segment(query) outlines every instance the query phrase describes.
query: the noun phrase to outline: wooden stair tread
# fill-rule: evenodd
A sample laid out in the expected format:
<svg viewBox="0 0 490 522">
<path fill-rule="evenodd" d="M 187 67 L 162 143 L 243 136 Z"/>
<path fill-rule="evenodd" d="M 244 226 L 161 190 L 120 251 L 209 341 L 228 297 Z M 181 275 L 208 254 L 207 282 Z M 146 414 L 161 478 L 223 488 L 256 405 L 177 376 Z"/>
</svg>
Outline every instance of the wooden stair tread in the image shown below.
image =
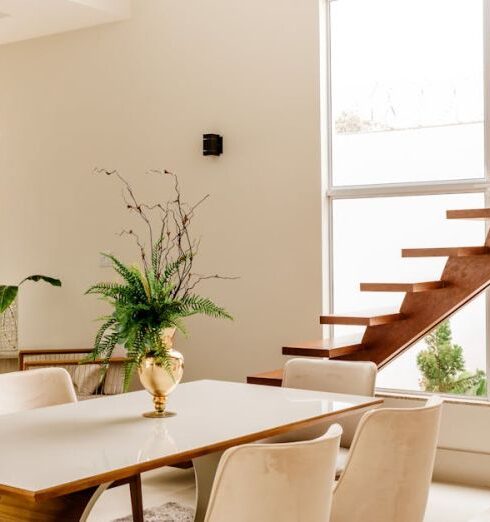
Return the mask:
<svg viewBox="0 0 490 522">
<path fill-rule="evenodd" d="M 391 323 L 402 320 L 404 317 L 400 312 L 384 311 L 367 311 L 365 312 L 361 312 L 349 314 L 332 314 L 320 317 L 320 324 L 337 325 L 348 325 L 371 326 L 376 326 Z"/>
<path fill-rule="evenodd" d="M 463 257 L 481 255 L 486 255 L 490 254 L 490 248 L 486 246 L 471 246 L 467 247 L 449 247 L 427 248 L 416 248 L 402 249 L 402 257 Z"/>
<path fill-rule="evenodd" d="M 444 281 L 431 281 L 411 283 L 360 283 L 360 291 L 385 292 L 407 292 L 414 293 L 428 291 L 443 288 L 444 286 Z"/>
<path fill-rule="evenodd" d="M 283 377 L 283 368 L 251 375 L 247 377 L 247 383 L 252 384 L 259 384 L 273 386 L 281 386 Z"/>
<path fill-rule="evenodd" d="M 340 356 L 351 354 L 364 348 L 362 344 L 362 335 L 353 335 L 328 339 L 323 339 L 295 344 L 290 344 L 283 346 L 282 351 L 283 355 L 305 356 L 314 357 L 325 357 L 334 358 Z"/>
<path fill-rule="evenodd" d="M 446 215 L 447 219 L 490 219 L 490 208 L 481 208 L 479 209 L 467 209 L 447 210 Z"/>
</svg>

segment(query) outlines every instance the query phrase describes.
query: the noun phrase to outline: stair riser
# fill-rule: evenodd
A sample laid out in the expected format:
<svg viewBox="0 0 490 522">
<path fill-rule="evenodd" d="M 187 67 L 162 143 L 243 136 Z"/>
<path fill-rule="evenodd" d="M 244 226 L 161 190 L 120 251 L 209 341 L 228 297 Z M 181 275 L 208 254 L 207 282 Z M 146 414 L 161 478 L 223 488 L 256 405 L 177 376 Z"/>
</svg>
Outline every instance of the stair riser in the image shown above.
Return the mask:
<svg viewBox="0 0 490 522">
<path fill-rule="evenodd" d="M 281 387 L 282 385 L 282 379 L 280 378 L 265 378 L 257 376 L 251 376 L 247 377 L 247 383 L 250 384 L 264 385 L 268 386 Z"/>
<path fill-rule="evenodd" d="M 435 281 L 433 282 L 428 282 L 408 284 L 400 283 L 361 283 L 360 287 L 360 291 L 367 292 L 395 292 L 416 293 L 437 290 L 444 287 L 444 281 Z"/>
<path fill-rule="evenodd" d="M 391 314 L 382 316 L 368 317 L 335 316 L 321 316 L 320 320 L 320 324 L 329 325 L 342 325 L 365 326 L 377 326 L 392 323 L 403 320 L 404 318 L 403 314 L 398 313 L 396 314 Z"/>
<path fill-rule="evenodd" d="M 473 209 L 451 210 L 446 211 L 446 219 L 470 219 L 483 220 L 490 219 L 490 208 L 486 208 L 482 209 Z"/>
<path fill-rule="evenodd" d="M 294 347 L 283 347 L 282 351 L 283 355 L 305 357 L 328 358 L 332 359 L 347 355 L 352 354 L 364 348 L 363 345 L 357 345 L 343 348 L 339 348 L 330 350 L 326 350 L 309 348 Z"/>
<path fill-rule="evenodd" d="M 406 258 L 427 257 L 458 257 L 481 256 L 490 254 L 490 248 L 481 246 L 483 247 L 435 248 L 426 248 L 404 249 L 402 251 L 402 257 Z"/>
</svg>

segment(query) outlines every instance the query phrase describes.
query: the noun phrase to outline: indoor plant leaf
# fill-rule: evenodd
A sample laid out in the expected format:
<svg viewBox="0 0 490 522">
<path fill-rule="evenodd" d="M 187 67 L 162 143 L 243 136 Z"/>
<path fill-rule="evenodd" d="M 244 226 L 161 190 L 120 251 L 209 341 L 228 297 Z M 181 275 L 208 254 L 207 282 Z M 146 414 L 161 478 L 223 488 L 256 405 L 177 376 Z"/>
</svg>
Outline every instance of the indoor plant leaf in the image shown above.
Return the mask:
<svg viewBox="0 0 490 522">
<path fill-rule="evenodd" d="M 17 286 L 7 285 L 0 285 L 0 313 L 3 313 L 10 306 L 17 296 L 18 292 L 19 286 L 26 281 L 35 281 L 33 282 L 43 281 L 60 288 L 62 284 L 60 280 L 52 277 L 41 275 L 32 275 L 22 280 Z"/>
<path fill-rule="evenodd" d="M 61 281 L 58 279 L 47 276 L 41 275 L 33 275 L 28 277 L 27 277 L 21 281 L 20 285 L 21 284 L 26 281 L 35 281 L 33 282 L 43 281 L 48 283 L 52 285 L 52 286 L 61 287 L 62 285 Z"/>
<path fill-rule="evenodd" d="M 0 314 L 4 312 L 12 303 L 15 299 L 18 293 L 18 286 L 7 286 L 3 285 L 5 286 L 0 286 Z"/>
</svg>

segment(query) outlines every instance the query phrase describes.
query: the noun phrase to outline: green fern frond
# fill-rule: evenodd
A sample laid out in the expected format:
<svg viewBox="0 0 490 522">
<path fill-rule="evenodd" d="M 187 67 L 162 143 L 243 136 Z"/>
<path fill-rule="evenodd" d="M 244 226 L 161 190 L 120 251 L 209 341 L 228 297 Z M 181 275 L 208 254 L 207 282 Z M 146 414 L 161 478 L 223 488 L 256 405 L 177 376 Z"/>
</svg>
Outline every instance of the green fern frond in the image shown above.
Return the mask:
<svg viewBox="0 0 490 522">
<path fill-rule="evenodd" d="M 220 307 L 207 298 L 196 295 L 190 295 L 182 298 L 183 310 L 186 316 L 201 314 L 216 318 L 226 318 L 232 320 L 233 318 L 224 308 Z"/>
<path fill-rule="evenodd" d="M 123 389 L 125 393 L 126 392 L 128 391 L 135 368 L 136 370 L 137 365 L 135 362 L 131 361 L 127 361 L 124 365 Z"/>
<path fill-rule="evenodd" d="M 152 260 L 151 258 L 152 265 L 152 269 L 155 274 L 158 274 L 160 269 L 161 261 L 161 252 L 163 241 L 163 237 L 160 237 L 158 241 L 153 245 L 152 252 Z"/>
<path fill-rule="evenodd" d="M 102 292 L 109 291 L 122 290 L 127 287 L 119 283 L 111 282 L 101 282 L 90 287 L 84 294 L 96 294 Z"/>
<path fill-rule="evenodd" d="M 182 264 L 188 260 L 190 256 L 189 254 L 183 254 L 174 261 L 169 263 L 166 267 L 163 273 L 162 280 L 164 283 L 168 283 L 171 279 L 177 272 Z"/>
<path fill-rule="evenodd" d="M 134 270 L 134 267 L 130 268 L 125 265 L 121 262 L 114 256 L 110 254 L 103 254 L 112 261 L 114 270 L 122 277 L 133 290 L 140 294 L 140 297 L 144 299 L 146 295 L 145 289 L 139 272 Z"/>
</svg>

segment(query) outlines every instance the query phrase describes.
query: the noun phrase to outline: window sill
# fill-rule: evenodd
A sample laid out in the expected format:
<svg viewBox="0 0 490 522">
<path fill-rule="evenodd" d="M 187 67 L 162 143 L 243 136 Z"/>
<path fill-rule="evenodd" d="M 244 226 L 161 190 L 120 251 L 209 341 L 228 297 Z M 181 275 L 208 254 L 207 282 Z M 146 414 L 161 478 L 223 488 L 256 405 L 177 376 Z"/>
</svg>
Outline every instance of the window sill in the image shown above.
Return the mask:
<svg viewBox="0 0 490 522">
<path fill-rule="evenodd" d="M 386 398 L 393 398 L 405 400 L 415 400 L 422 401 L 435 394 L 420 392 L 411 392 L 392 390 L 376 388 L 375 397 Z M 461 398 L 453 395 L 448 395 L 440 394 L 444 399 L 446 403 L 462 405 L 480 406 L 485 407 L 490 407 L 490 402 L 488 398 L 473 398 L 465 396 Z"/>
</svg>

